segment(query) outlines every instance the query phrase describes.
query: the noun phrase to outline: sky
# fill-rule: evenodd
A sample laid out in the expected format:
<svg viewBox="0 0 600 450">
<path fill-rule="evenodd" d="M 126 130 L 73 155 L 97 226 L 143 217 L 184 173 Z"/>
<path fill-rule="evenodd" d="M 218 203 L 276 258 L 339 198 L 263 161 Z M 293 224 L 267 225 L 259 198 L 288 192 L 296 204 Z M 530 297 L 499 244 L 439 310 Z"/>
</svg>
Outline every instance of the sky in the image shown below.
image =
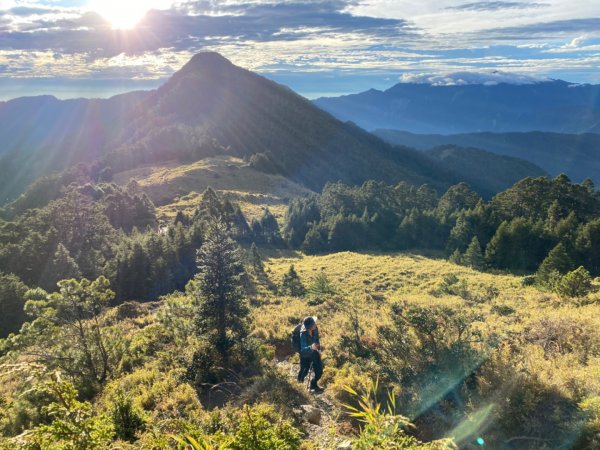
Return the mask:
<svg viewBox="0 0 600 450">
<path fill-rule="evenodd" d="M 600 0 L 419 0 L 292 0 L 275 2 L 270 0 L 210 0 L 188 1 L 156 0 L 0 0 L 0 101 L 24 95 L 52 94 L 60 98 L 105 97 L 126 91 L 156 88 L 196 53 L 203 51 L 218 51 L 234 63 L 275 80 L 310 98 L 360 92 L 370 88 L 385 89 L 399 82 L 423 82 L 436 84 L 517 82 L 526 83 L 552 78 L 578 83 L 600 83 Z"/>
</svg>

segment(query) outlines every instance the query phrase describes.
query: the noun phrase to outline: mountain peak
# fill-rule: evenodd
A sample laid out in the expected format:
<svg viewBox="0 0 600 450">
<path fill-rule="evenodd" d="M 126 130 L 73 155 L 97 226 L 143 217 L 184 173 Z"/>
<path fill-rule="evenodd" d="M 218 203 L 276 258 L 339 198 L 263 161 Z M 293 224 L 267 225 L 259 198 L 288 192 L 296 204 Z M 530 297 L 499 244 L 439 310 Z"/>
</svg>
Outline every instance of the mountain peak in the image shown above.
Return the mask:
<svg viewBox="0 0 600 450">
<path fill-rule="evenodd" d="M 234 66 L 230 61 L 220 54 L 216 52 L 202 52 L 193 56 L 188 63 L 187 63 L 180 69 L 179 73 L 194 73 L 200 71 L 208 71 L 217 73 Z"/>
</svg>

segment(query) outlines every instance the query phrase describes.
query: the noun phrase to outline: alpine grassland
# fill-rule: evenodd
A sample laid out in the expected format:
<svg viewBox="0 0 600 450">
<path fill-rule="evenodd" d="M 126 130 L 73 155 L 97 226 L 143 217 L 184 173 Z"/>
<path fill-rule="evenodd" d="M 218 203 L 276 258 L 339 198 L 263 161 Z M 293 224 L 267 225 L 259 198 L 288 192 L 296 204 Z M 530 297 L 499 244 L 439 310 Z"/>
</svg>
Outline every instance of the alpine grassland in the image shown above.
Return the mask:
<svg viewBox="0 0 600 450">
<path fill-rule="evenodd" d="M 102 334 L 85 340 L 99 347 L 104 338 L 111 359 L 109 379 L 102 385 L 82 372 L 84 367 L 56 364 L 56 371 L 45 371 L 38 357 L 74 358 L 75 350 L 62 348 L 69 331 L 58 329 L 56 342 L 36 342 L 29 329 L 5 342 L 0 393 L 2 404 L 1 424 L 7 448 L 108 448 L 109 444 L 121 448 L 187 448 L 183 442 L 203 442 L 199 448 L 335 448 L 343 442 L 355 442 L 358 448 L 450 448 L 476 448 L 480 442 L 493 449 L 511 438 L 521 448 L 555 448 L 553 442 L 569 442 L 576 448 L 592 448 L 597 439 L 600 390 L 600 298 L 596 292 L 580 298 L 563 297 L 523 284 L 523 277 L 498 273 L 484 273 L 436 258 L 410 253 L 346 252 L 315 256 L 260 247 L 262 267 L 251 266 L 249 247 L 246 251 L 248 280 L 254 287 L 249 297 L 251 319 L 248 331 L 256 352 L 254 368 L 247 365 L 245 377 L 222 385 L 214 384 L 199 397 L 189 378 L 189 362 L 204 344 L 202 335 L 195 334 L 194 313 L 198 303 L 194 281 L 185 292 L 170 294 L 153 303 L 126 303 L 89 318 L 81 327 L 93 334 L 97 320 Z M 324 348 L 326 399 L 333 406 L 327 432 L 308 427 L 293 410 L 312 401 L 290 375 L 285 359 L 293 355 L 289 342 L 290 329 L 306 315 L 317 317 Z M 384 405 L 375 413 L 403 419 L 400 428 L 384 442 L 348 408 L 363 408 L 357 393 L 370 391 L 376 379 L 379 386 L 370 399 Z M 305 291 L 302 297 L 276 294 L 292 264 Z M 73 436 L 91 436 L 72 447 Z M 390 403 L 387 393 L 395 400 L 393 413 L 385 412 Z M 261 433 L 255 445 L 245 433 Z M 96 362 L 101 352 L 92 350 Z M 35 320 L 30 328 L 43 326 Z"/>
</svg>

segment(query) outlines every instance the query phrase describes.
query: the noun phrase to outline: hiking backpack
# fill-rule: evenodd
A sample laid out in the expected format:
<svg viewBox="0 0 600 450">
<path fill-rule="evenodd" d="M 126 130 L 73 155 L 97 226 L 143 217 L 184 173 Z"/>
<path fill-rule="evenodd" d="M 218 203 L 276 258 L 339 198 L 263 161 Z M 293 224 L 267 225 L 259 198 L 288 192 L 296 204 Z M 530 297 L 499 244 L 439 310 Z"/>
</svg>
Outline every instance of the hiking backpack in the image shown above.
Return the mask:
<svg viewBox="0 0 600 450">
<path fill-rule="evenodd" d="M 296 352 L 300 353 L 300 334 L 302 326 L 302 322 L 294 328 L 291 334 L 291 341 L 292 349 Z"/>
</svg>

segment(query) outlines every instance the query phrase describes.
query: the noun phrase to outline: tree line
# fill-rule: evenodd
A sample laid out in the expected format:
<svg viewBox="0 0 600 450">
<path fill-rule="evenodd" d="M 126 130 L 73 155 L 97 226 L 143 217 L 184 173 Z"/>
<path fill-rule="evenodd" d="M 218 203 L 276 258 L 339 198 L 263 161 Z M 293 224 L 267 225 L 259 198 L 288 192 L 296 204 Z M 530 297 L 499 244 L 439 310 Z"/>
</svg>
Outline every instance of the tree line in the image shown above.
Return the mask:
<svg viewBox="0 0 600 450">
<path fill-rule="evenodd" d="M 340 183 L 327 184 L 321 194 L 292 200 L 287 210 L 283 232 L 290 246 L 310 254 L 349 250 L 393 250 L 422 249 L 437 251 L 456 262 L 482 269 L 500 269 L 519 274 L 530 274 L 541 270 L 539 280 L 546 280 L 550 272 L 563 275 L 581 266 L 593 276 L 600 276 L 600 257 L 597 251 L 600 245 L 600 194 L 589 179 L 580 184 L 572 183 L 564 174 L 552 179 L 544 177 L 523 179 L 510 188 L 486 202 L 464 182 L 452 186 L 441 196 L 426 185 L 418 187 L 402 183 L 391 185 L 370 180 L 361 186 L 350 186 Z"/>
</svg>

